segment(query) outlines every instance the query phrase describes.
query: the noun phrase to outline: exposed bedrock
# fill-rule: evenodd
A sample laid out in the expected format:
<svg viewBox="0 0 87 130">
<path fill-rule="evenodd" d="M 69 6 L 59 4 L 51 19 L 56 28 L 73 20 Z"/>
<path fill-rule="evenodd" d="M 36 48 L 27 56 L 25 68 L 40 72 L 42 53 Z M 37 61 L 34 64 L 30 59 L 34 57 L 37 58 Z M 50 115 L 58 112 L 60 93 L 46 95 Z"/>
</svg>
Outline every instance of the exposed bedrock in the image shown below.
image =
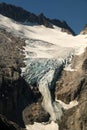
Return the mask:
<svg viewBox="0 0 87 130">
<path fill-rule="evenodd" d="M 64 70 L 61 75 L 61 78 L 57 81 L 55 94 L 56 98 L 62 100 L 64 102 L 69 103 L 71 101 L 76 99 L 78 101 L 78 105 L 77 106 L 70 109 L 71 110 L 64 111 L 64 116 L 63 114 L 62 120 L 60 124 L 60 130 L 87 130 L 87 100 L 86 96 L 87 98 L 87 61 L 86 63 L 87 59 L 87 49 L 82 55 L 78 56 L 75 57 L 72 62 L 72 66 L 74 70 L 75 71 L 66 71 Z"/>
<path fill-rule="evenodd" d="M 26 106 L 39 98 L 39 94 L 37 94 L 33 91 L 31 89 L 27 82 L 21 77 L 21 71 L 20 67 L 21 67 L 25 66 L 23 62 L 23 58 L 24 58 L 22 49 L 23 49 L 22 47 L 25 43 L 24 44 L 24 40 L 14 36 L 8 32 L 7 33 L 4 29 L 0 29 L 0 114 L 1 114 L 7 117 L 8 119 L 13 121 L 19 124 L 20 126 L 24 127 L 24 124 L 22 116 L 22 112 Z"/>
<path fill-rule="evenodd" d="M 11 130 L 24 130 L 26 129 L 22 128 L 15 123 L 11 121 L 7 120 L 7 118 L 0 114 L 0 129 L 3 130 L 8 130 L 6 129 Z"/>
</svg>

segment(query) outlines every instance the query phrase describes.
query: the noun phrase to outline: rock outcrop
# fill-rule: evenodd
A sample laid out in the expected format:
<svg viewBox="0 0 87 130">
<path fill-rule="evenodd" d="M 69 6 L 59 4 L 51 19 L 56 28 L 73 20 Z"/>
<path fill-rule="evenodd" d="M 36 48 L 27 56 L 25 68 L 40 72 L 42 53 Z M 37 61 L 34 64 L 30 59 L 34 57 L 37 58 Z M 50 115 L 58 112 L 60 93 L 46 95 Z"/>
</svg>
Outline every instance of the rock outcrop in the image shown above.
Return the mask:
<svg viewBox="0 0 87 130">
<path fill-rule="evenodd" d="M 20 127 L 15 123 L 6 119 L 4 116 L 0 115 L 0 129 L 3 130 L 3 129 L 5 130 L 9 129 L 7 130 L 25 130 L 25 129 Z"/>
<path fill-rule="evenodd" d="M 77 35 L 75 33 L 68 25 L 65 21 L 61 21 L 57 19 L 51 19 L 50 22 L 55 25 L 61 28 L 61 31 L 66 32 L 69 34 Z"/>
<path fill-rule="evenodd" d="M 87 92 L 87 67 L 86 69 L 87 64 L 86 59 L 87 61 L 87 49 L 83 55 L 77 56 L 73 59 L 72 63 L 72 67 L 74 70 L 70 72 L 71 71 L 63 71 L 60 79 L 57 81 L 55 94 L 57 99 L 59 99 L 67 103 L 68 103 L 73 100 L 77 99 L 78 101 L 78 105 L 75 107 L 71 109 L 64 112 L 64 115 L 60 124 L 60 130 L 75 130 L 73 129 L 80 130 L 86 130 L 87 128 L 87 108 L 86 110 L 87 104 L 87 98 L 86 100 Z"/>
</svg>

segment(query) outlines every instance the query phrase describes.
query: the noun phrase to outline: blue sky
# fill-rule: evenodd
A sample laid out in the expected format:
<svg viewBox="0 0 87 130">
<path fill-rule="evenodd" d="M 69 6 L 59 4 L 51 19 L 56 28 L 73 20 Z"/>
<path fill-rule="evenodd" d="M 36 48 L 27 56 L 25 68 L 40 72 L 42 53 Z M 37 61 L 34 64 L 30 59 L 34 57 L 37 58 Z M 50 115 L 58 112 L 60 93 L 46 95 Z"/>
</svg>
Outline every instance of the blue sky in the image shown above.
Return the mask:
<svg viewBox="0 0 87 130">
<path fill-rule="evenodd" d="M 0 2 L 4 2 L 8 3 L 22 7 L 27 10 L 33 13 L 38 14 L 42 13 L 43 12 L 47 17 L 51 18 L 55 18 L 61 20 L 65 20 L 73 30 L 77 33 L 79 33 L 87 23 L 87 0 L 0 0 Z"/>
</svg>

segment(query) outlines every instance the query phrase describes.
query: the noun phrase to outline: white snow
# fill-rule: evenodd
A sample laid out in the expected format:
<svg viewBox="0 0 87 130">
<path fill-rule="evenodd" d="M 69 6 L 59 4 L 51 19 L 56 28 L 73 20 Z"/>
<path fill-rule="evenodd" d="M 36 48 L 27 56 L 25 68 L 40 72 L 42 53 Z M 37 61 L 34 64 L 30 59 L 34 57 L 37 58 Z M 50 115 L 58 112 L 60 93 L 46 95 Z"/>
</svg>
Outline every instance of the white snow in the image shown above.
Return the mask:
<svg viewBox="0 0 87 130">
<path fill-rule="evenodd" d="M 59 126 L 54 122 L 52 121 L 51 123 L 46 125 L 41 123 L 36 123 L 36 122 L 32 125 L 26 125 L 26 129 L 29 130 L 59 130 Z"/>
<path fill-rule="evenodd" d="M 65 32 L 61 32 L 61 29 L 55 26 L 54 25 L 54 29 L 48 28 L 42 25 L 29 26 L 21 24 L 18 23 L 4 16 L 0 15 L 0 27 L 5 28 L 10 32 L 13 32 L 15 35 L 20 36 L 26 38 L 30 38 L 40 40 L 44 43 L 43 40 L 44 41 L 52 44 L 49 46 L 45 45 L 45 44 L 42 46 L 41 44 L 37 45 L 34 47 L 30 46 L 29 44 L 24 47 L 26 56 L 28 59 L 28 57 L 37 58 L 64 58 L 73 53 L 73 55 L 79 55 L 83 53 L 85 48 L 87 47 L 87 35 L 82 35 L 74 36 L 70 35 Z M 31 56 L 27 53 L 31 51 L 33 53 L 35 54 Z"/>
<path fill-rule="evenodd" d="M 69 71 L 74 72 L 78 70 L 76 69 L 72 69 L 71 64 L 70 64 L 66 66 L 65 66 L 64 70 L 67 71 Z"/>
<path fill-rule="evenodd" d="M 58 100 L 56 99 L 55 101 L 61 104 L 63 108 L 67 110 L 77 105 L 78 105 L 78 101 L 74 100 L 72 101 L 68 104 L 66 104 L 60 100 Z"/>
</svg>

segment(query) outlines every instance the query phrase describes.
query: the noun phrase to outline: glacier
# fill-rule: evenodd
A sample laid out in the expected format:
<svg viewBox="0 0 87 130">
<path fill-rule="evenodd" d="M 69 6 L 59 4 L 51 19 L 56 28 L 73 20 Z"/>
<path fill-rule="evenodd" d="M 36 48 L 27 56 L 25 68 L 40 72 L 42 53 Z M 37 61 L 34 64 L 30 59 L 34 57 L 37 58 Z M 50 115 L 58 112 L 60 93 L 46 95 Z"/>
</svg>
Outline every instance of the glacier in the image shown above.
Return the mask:
<svg viewBox="0 0 87 130">
<path fill-rule="evenodd" d="M 12 34 L 22 38 L 26 40 L 25 41 L 26 46 L 23 47 L 24 55 L 25 55 L 24 62 L 26 66 L 23 68 L 21 68 L 22 72 L 21 76 L 25 77 L 24 78 L 30 85 L 38 87 L 39 90 L 43 97 L 42 105 L 46 111 L 50 114 L 50 120 L 53 121 L 60 120 L 63 113 L 62 109 L 68 107 L 67 109 L 70 108 L 70 107 L 66 106 L 62 103 L 53 99 L 51 91 L 55 88 L 56 81 L 57 81 L 59 76 L 60 76 L 61 71 L 64 69 L 67 71 L 69 71 L 73 70 L 70 65 L 72 60 L 75 55 L 81 55 L 84 51 L 87 46 L 87 35 L 81 35 L 73 36 L 64 32 L 61 31 L 61 28 L 54 26 L 54 29 L 47 28 L 42 25 L 35 25 L 31 26 L 18 23 L 11 19 L 4 16 L 0 15 L 0 27 L 4 29 L 5 27 L 6 31 L 13 33 Z M 71 106 L 72 107 L 75 105 L 79 104 L 77 103 L 75 103 L 75 104 Z"/>
</svg>

